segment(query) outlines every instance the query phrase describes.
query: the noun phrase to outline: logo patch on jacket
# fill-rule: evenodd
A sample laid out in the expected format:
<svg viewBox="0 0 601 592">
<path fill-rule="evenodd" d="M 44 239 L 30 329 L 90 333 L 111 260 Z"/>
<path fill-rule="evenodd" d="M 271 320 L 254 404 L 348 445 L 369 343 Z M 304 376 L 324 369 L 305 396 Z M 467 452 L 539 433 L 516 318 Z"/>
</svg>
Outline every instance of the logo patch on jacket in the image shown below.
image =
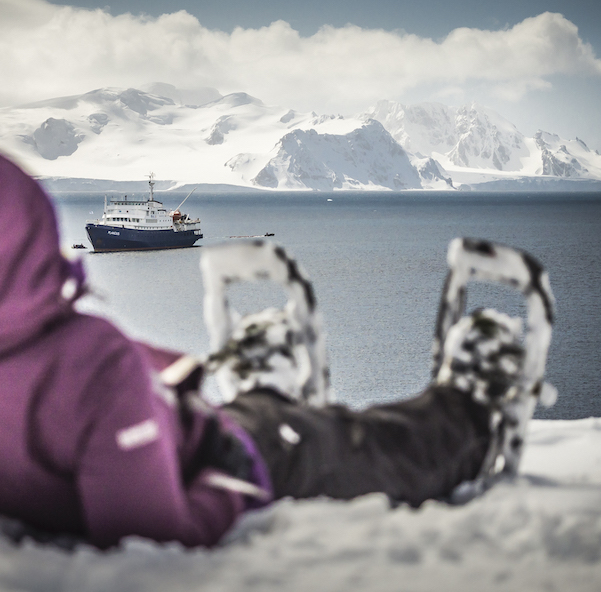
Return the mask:
<svg viewBox="0 0 601 592">
<path fill-rule="evenodd" d="M 141 447 L 158 439 L 159 435 L 159 426 L 155 419 L 149 419 L 142 422 L 120 430 L 116 434 L 116 440 L 119 447 L 124 450 L 129 450 Z"/>
</svg>

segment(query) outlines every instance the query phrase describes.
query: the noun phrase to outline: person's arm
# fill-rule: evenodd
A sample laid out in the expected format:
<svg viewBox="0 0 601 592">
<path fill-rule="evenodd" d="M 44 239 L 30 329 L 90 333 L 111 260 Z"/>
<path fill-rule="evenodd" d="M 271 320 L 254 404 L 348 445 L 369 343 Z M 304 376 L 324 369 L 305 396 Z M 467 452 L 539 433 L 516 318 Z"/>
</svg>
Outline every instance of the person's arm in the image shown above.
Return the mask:
<svg viewBox="0 0 601 592">
<path fill-rule="evenodd" d="M 100 405 L 83 439 L 76 477 L 83 515 L 91 542 L 103 548 L 114 544 L 126 535 L 138 535 L 161 541 L 177 540 L 188 546 L 215 544 L 230 527 L 244 507 L 243 496 L 239 493 L 218 489 L 207 484 L 216 470 L 205 468 L 185 487 L 183 483 L 178 457 L 178 446 L 181 435 L 177 411 L 168 404 L 168 398 L 154 393 L 160 387 L 152 385 L 142 359 L 133 347 L 113 358 L 113 363 L 105 364 L 103 373 L 94 386 L 97 396 L 109 404 Z M 107 397 L 106 389 L 113 391 Z"/>
</svg>

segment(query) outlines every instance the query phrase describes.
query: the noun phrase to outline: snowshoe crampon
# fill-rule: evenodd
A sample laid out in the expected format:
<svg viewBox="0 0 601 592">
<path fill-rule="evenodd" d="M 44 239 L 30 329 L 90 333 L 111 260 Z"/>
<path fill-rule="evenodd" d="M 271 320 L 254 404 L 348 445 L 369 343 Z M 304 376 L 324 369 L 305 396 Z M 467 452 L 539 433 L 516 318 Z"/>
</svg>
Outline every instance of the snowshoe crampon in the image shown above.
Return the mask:
<svg viewBox="0 0 601 592">
<path fill-rule="evenodd" d="M 516 474 L 521 456 L 527 426 L 538 401 L 547 407 L 554 403 L 557 393 L 553 387 L 543 381 L 554 316 L 554 299 L 547 274 L 540 263 L 527 253 L 486 241 L 463 238 L 453 240 L 450 244 L 447 257 L 450 268 L 442 294 L 433 347 L 433 379 L 435 383 L 452 386 L 470 394 L 473 398 L 491 409 L 491 426 L 492 442 L 480 476 L 488 477 L 500 474 Z M 467 283 L 473 281 L 493 282 L 508 285 L 521 293 L 527 302 L 527 328 L 522 339 L 522 321 L 491 309 L 479 310 L 465 317 Z"/>
<path fill-rule="evenodd" d="M 283 395 L 306 404 L 323 405 L 328 401 L 329 375 L 320 318 L 316 310 L 316 302 L 311 282 L 295 260 L 290 258 L 282 247 L 265 240 L 254 240 L 229 243 L 202 248 L 201 267 L 205 289 L 204 315 L 210 338 L 211 353 L 207 361 L 207 369 L 214 372 L 224 401 L 229 402 L 240 393 L 263 387 L 273 388 Z M 234 282 L 250 282 L 271 281 L 283 288 L 288 299 L 283 309 L 270 308 L 243 317 L 229 305 L 227 287 Z"/>
</svg>

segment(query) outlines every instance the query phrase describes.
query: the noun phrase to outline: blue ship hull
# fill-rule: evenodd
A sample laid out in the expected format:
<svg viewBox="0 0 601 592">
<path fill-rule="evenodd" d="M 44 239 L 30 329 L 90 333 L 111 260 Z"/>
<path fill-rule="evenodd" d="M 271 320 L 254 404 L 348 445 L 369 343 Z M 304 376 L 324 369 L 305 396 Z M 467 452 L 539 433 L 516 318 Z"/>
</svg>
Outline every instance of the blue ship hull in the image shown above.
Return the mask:
<svg viewBox="0 0 601 592">
<path fill-rule="evenodd" d="M 197 230 L 140 230 L 97 224 L 86 224 L 86 230 L 95 252 L 101 252 L 114 251 L 147 250 L 190 247 L 204 236 Z"/>
</svg>

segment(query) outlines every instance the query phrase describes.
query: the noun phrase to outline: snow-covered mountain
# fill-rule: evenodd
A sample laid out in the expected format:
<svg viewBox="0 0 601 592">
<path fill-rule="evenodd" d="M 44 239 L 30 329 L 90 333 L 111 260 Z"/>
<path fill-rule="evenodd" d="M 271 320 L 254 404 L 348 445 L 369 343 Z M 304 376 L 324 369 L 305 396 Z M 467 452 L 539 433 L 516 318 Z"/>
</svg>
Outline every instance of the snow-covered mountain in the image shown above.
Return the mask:
<svg viewBox="0 0 601 592">
<path fill-rule="evenodd" d="M 541 150 L 542 166 L 542 174 L 576 178 L 588 178 L 592 175 L 598 177 L 601 172 L 601 164 L 598 153 L 591 151 L 582 140 L 578 139 L 570 141 L 566 141 L 554 134 L 538 131 L 535 136 L 536 145 Z"/>
<path fill-rule="evenodd" d="M 319 133 L 316 129 L 296 129 L 283 136 L 268 156 L 269 160 L 251 180 L 254 185 L 276 189 L 314 189 L 321 190 L 344 189 L 387 188 L 397 190 L 422 188 L 420 176 L 404 150 L 378 122 L 372 120 L 346 134 Z M 265 160 L 251 155 L 238 155 L 229 164 L 232 170 L 247 171 L 258 160 Z"/>
<path fill-rule="evenodd" d="M 493 111 L 476 105 L 456 107 L 449 107 L 436 103 L 429 103 L 407 106 L 389 101 L 381 101 L 363 117 L 380 121 L 397 141 L 407 150 L 417 155 L 431 156 L 444 161 L 448 166 L 517 171 L 523 168 L 522 159 L 530 155 L 524 136 L 509 122 Z"/>
<path fill-rule="evenodd" d="M 477 105 L 449 107 L 434 102 L 408 106 L 381 100 L 371 111 L 351 117 L 303 113 L 267 104 L 243 92 L 223 96 L 211 88 L 191 92 L 158 82 L 142 90 L 107 88 L 76 96 L 58 98 L 22 106 L 0 109 L 0 149 L 40 177 L 54 179 L 54 188 L 100 187 L 98 182 L 83 181 L 78 185 L 72 180 L 141 181 L 151 170 L 170 187 L 193 183 L 265 189 L 439 189 L 500 187 L 504 189 L 525 186 L 549 189 L 562 180 L 574 187 L 591 188 L 590 182 L 601 181 L 601 155 L 588 149 L 582 140 L 567 141 L 541 130 L 532 138 L 525 137 L 512 124 L 493 111 Z"/>
<path fill-rule="evenodd" d="M 244 93 L 235 93 L 200 104 L 184 104 L 185 96 L 172 87 L 161 85 L 153 88 L 170 96 L 162 96 L 134 89 L 101 89 L 79 96 L 62 98 L 0 111 L 0 148 L 17 158 L 38 175 L 45 177 L 85 178 L 127 181 L 143 178 L 152 169 L 160 179 L 172 179 L 174 184 L 205 183 L 267 188 L 307 189 L 362 188 L 421 188 L 420 178 L 404 151 L 379 123 L 296 112 L 266 105 L 261 101 Z"/>
<path fill-rule="evenodd" d="M 504 188 L 551 188 L 553 183 L 564 190 L 567 186 L 561 179 L 601 180 L 601 157 L 598 152 L 593 152 L 580 140 L 566 141 L 553 134 L 538 131 L 533 139 L 526 137 L 511 123 L 494 111 L 475 104 L 457 107 L 450 107 L 437 103 L 425 103 L 408 106 L 389 101 L 379 101 L 374 108 L 363 115 L 366 120 L 373 119 L 380 121 L 391 134 L 408 152 L 433 158 L 453 180 L 456 186 L 462 183 L 479 184 L 489 182 Z"/>
</svg>

